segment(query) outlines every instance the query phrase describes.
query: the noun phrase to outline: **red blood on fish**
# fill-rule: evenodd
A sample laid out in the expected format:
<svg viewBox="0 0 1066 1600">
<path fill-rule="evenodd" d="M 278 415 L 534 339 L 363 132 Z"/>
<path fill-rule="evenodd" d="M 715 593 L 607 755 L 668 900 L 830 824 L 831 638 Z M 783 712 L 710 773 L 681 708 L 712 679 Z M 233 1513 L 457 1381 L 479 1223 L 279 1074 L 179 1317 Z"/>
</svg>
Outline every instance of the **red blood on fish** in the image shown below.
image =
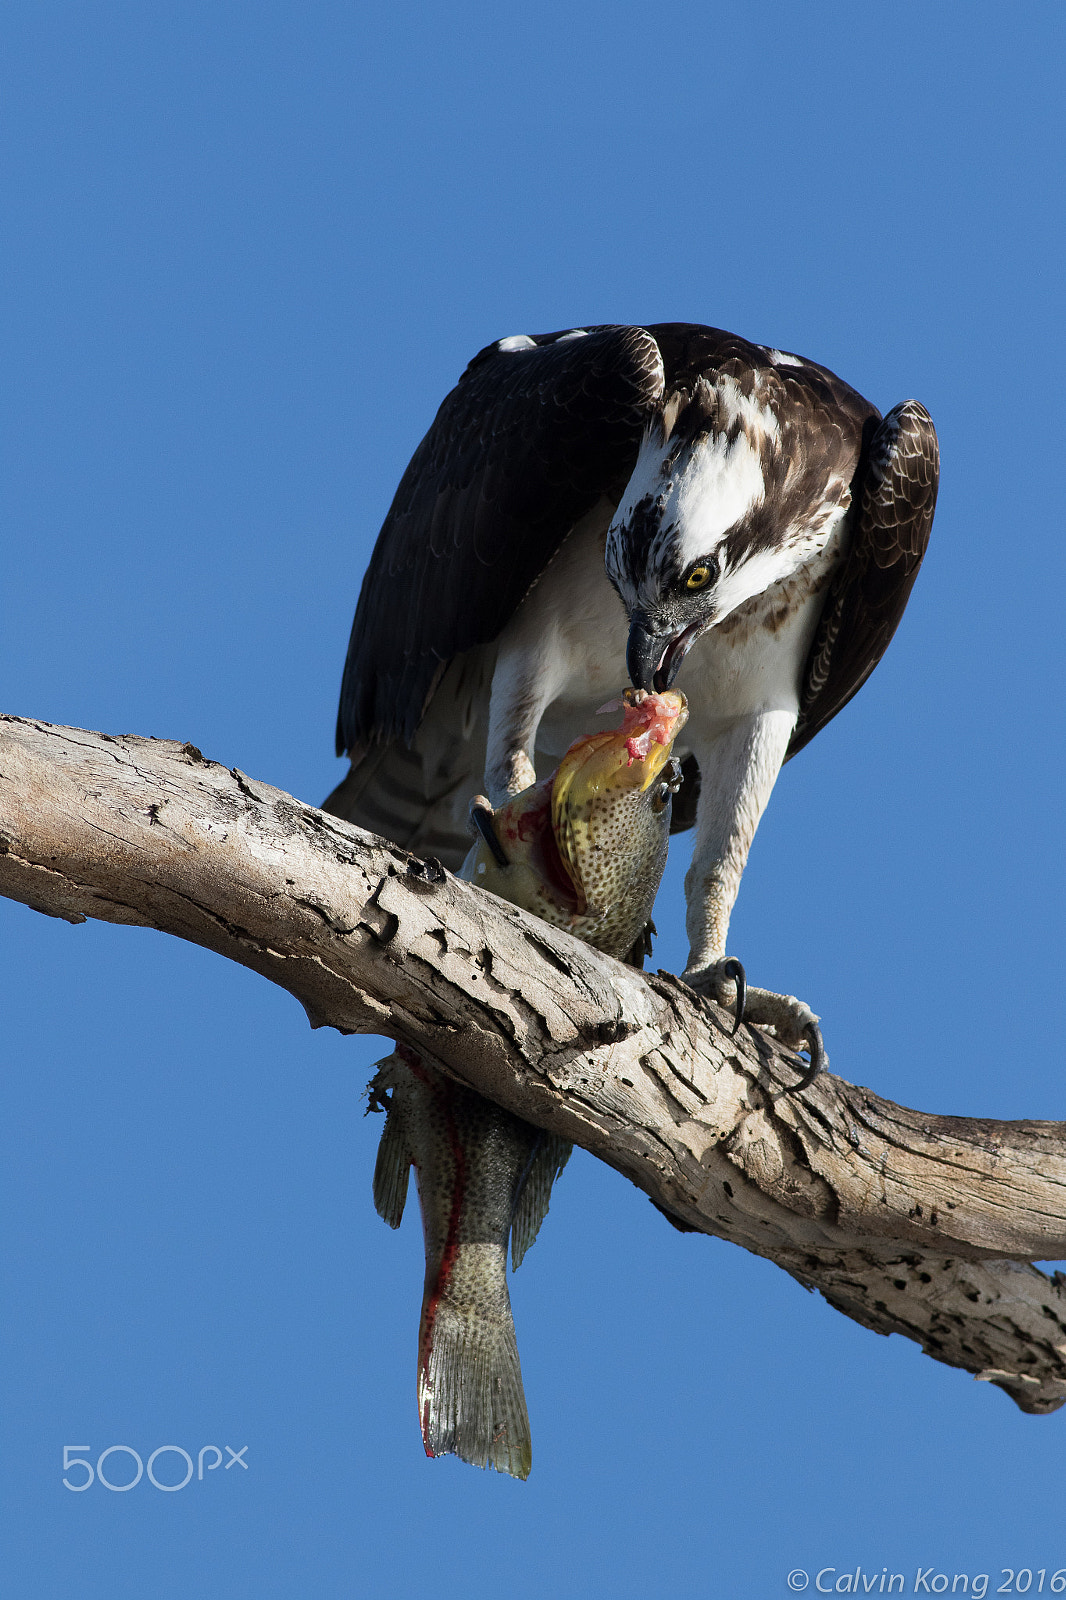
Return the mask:
<svg viewBox="0 0 1066 1600">
<path fill-rule="evenodd" d="M 459 1250 L 458 1234 L 465 1197 L 466 1157 L 451 1108 L 455 1087 L 426 1072 L 417 1052 L 397 1043 L 396 1052 L 436 1101 L 445 1127 L 454 1167 L 454 1183 L 446 1238 L 434 1290 L 426 1302 L 420 1331 L 419 1366 L 423 1374 L 428 1373 L 437 1309 L 448 1288 Z M 425 1453 L 432 1458 L 436 1455 L 429 1443 L 428 1414 L 420 1417 Z"/>
<path fill-rule="evenodd" d="M 642 690 L 630 690 L 623 700 L 612 701 L 600 708 L 600 714 L 622 708 L 624 715 L 620 732 L 624 735 L 630 766 L 634 760 L 646 759 L 653 742 L 666 747 L 673 739 L 679 710 L 677 694 L 662 695 Z"/>
<path fill-rule="evenodd" d="M 517 837 L 523 842 L 527 843 L 550 825 L 551 792 L 550 781 L 543 786 L 543 804 L 520 812 L 517 819 Z M 514 836 L 514 827 L 508 829 L 509 835 Z"/>
</svg>

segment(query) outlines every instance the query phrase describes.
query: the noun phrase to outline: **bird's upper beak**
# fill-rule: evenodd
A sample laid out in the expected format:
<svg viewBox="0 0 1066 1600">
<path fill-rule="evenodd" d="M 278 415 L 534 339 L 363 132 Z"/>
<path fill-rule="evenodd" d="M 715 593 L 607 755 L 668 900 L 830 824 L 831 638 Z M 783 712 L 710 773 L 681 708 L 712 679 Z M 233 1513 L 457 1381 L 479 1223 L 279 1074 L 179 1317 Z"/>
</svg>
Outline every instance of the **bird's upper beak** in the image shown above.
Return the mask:
<svg viewBox="0 0 1066 1600">
<path fill-rule="evenodd" d="M 653 629 L 646 617 L 637 614 L 632 618 L 627 647 L 627 669 L 634 687 L 661 695 L 671 687 L 690 647 L 709 624 L 710 619 L 693 624 L 683 630 Z"/>
<path fill-rule="evenodd" d="M 627 671 L 634 687 L 650 692 L 654 690 L 654 682 L 659 663 L 665 649 L 666 640 L 661 633 L 653 632 L 642 617 L 635 616 L 631 622 L 626 655 Z"/>
</svg>

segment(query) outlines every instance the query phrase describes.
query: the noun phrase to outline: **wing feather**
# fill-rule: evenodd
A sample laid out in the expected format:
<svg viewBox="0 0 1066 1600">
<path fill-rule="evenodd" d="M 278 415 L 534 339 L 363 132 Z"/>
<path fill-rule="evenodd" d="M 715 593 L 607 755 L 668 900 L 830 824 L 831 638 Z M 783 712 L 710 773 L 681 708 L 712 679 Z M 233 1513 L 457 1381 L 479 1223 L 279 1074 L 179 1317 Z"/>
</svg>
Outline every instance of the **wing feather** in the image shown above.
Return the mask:
<svg viewBox="0 0 1066 1600">
<path fill-rule="evenodd" d="M 460 653 L 494 640 L 575 523 L 606 495 L 619 498 L 632 469 L 643 432 L 664 392 L 663 363 L 654 337 L 641 327 L 600 327 L 571 338 L 558 334 L 539 336 L 523 348 L 488 347 L 476 356 L 446 400 L 404 474 L 376 545 L 360 594 L 343 676 L 337 732 L 337 753 L 400 736 L 410 741 L 447 663 Z"/>
<path fill-rule="evenodd" d="M 883 655 L 901 618 L 929 542 L 938 488 L 939 456 L 936 432 L 927 410 L 911 399 L 894 408 L 872 432 L 865 463 L 858 472 L 859 509 L 848 554 L 830 589 L 806 665 L 798 722 L 785 759 L 797 753 L 859 690 Z"/>
</svg>

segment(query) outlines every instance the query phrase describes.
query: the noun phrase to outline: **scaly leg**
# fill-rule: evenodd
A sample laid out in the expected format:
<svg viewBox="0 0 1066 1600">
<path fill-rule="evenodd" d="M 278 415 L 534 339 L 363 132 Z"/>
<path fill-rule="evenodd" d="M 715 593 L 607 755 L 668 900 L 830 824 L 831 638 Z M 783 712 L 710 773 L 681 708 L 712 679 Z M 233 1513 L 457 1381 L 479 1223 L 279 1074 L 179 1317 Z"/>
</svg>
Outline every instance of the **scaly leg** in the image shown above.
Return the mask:
<svg viewBox="0 0 1066 1600">
<path fill-rule="evenodd" d="M 807 1047 L 812 1064 L 796 1088 L 804 1088 L 827 1062 L 816 1015 L 799 999 L 746 985 L 725 953 L 729 922 L 754 834 L 777 777 L 794 724 L 794 712 L 768 711 L 738 719 L 702 748 L 695 750 L 701 773 L 701 789 L 697 819 L 697 835 L 690 869 L 686 877 L 687 919 L 690 953 L 684 981 L 721 1004 L 730 1006 L 742 999 L 744 1019 L 774 1029 L 775 1035 L 790 1048 Z"/>
<path fill-rule="evenodd" d="M 493 679 L 489 712 L 485 780 L 489 799 L 496 808 L 537 781 L 533 757 L 538 727 L 545 710 L 558 693 L 557 671 L 553 673 L 550 652 L 545 648 L 530 649 L 520 644 L 509 650 L 502 647 Z"/>
</svg>

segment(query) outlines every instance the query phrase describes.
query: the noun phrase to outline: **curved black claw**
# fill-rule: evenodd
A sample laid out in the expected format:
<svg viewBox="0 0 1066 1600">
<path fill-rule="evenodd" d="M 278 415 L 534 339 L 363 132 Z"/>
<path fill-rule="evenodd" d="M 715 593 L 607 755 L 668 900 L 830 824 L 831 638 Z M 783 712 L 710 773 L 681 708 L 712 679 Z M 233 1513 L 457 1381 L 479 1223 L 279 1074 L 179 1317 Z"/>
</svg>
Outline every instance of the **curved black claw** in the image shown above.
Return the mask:
<svg viewBox="0 0 1066 1600">
<path fill-rule="evenodd" d="M 469 809 L 470 820 L 481 835 L 499 866 L 507 867 L 509 862 L 497 835 L 494 825 L 494 814 L 490 805 L 477 796 L 471 803 Z"/>
<path fill-rule="evenodd" d="M 736 987 L 735 1020 L 730 1036 L 735 1036 L 744 1020 L 747 988 L 745 970 L 737 958 L 729 958 L 722 963 L 720 970 L 722 976 L 733 980 Z"/>
<path fill-rule="evenodd" d="M 637 936 L 633 944 L 624 959 L 624 963 L 642 971 L 645 959 L 650 958 L 653 952 L 653 937 L 658 933 L 653 921 L 649 919 L 642 930 Z"/>
<path fill-rule="evenodd" d="M 827 1065 L 828 1061 L 820 1028 L 813 1020 L 804 1027 L 804 1035 L 808 1044 L 810 1055 L 810 1064 L 797 1083 L 791 1086 L 787 1092 L 793 1094 L 802 1092 L 807 1089 L 814 1080 Z"/>
</svg>

